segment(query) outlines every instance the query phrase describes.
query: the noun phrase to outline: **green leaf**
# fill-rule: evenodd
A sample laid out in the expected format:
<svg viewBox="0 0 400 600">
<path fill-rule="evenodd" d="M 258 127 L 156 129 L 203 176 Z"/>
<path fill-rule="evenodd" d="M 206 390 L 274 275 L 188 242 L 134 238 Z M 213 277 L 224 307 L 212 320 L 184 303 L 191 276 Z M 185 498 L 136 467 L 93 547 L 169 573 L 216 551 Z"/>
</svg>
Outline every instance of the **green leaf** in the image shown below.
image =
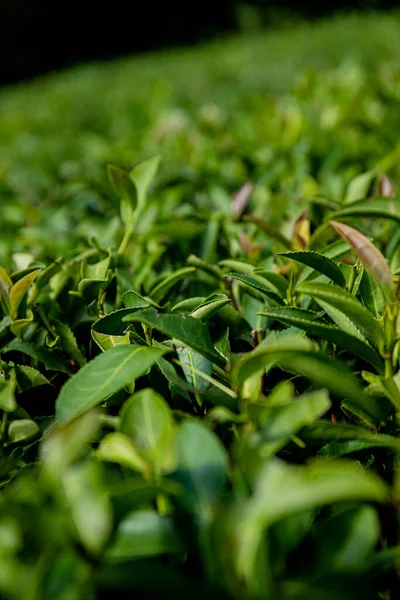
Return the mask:
<svg viewBox="0 0 400 600">
<path fill-rule="evenodd" d="M 380 534 L 380 523 L 375 509 L 369 506 L 361 506 L 355 508 L 351 508 L 334 515 L 319 527 L 315 540 L 315 548 L 317 559 L 316 569 L 338 572 L 347 572 L 352 573 L 365 571 L 372 556 Z"/>
<path fill-rule="evenodd" d="M 128 331 L 126 334 L 120 336 L 116 335 L 111 335 L 100 333 L 92 329 L 91 334 L 94 340 L 103 351 L 107 350 L 113 347 L 123 344 L 130 344 L 130 335 Z"/>
<path fill-rule="evenodd" d="M 132 181 L 136 189 L 137 195 L 137 203 L 139 209 L 143 209 L 146 201 L 147 191 L 157 172 L 161 161 L 161 156 L 159 155 L 138 164 L 129 174 L 130 180 Z"/>
<path fill-rule="evenodd" d="M 289 372 L 293 372 L 309 379 L 321 387 L 325 387 L 333 394 L 352 401 L 375 418 L 379 423 L 382 415 L 376 400 L 364 394 L 357 380 L 351 372 L 338 360 L 333 360 L 319 353 L 314 353 L 298 352 L 291 355 L 287 354 L 277 358 L 277 362 L 281 368 Z"/>
<path fill-rule="evenodd" d="M 388 300 L 391 301 L 393 294 L 393 284 L 392 275 L 388 264 L 385 258 L 379 250 L 361 233 L 351 227 L 335 221 L 329 221 L 330 224 L 337 232 L 351 247 L 359 258 L 361 262 L 372 277 L 380 287 Z"/>
<path fill-rule="evenodd" d="M 31 302 L 33 302 L 36 298 L 39 293 L 61 269 L 65 258 L 61 257 L 56 259 L 53 263 L 42 269 L 37 277 L 34 282 L 31 293 Z"/>
<path fill-rule="evenodd" d="M 338 259 L 349 253 L 350 251 L 348 244 L 341 240 L 337 240 L 329 245 L 322 248 L 318 248 L 318 254 L 322 255 L 334 261 L 334 259 Z M 315 279 L 320 274 L 311 267 L 305 267 L 300 274 L 298 279 L 298 283 L 306 280 L 310 280 Z M 327 224 L 324 224 L 325 229 L 328 230 L 329 229 Z"/>
<path fill-rule="evenodd" d="M 364 341 L 334 326 L 325 323 L 315 319 L 315 313 L 299 309 L 295 309 L 288 307 L 265 310 L 258 314 L 278 320 L 286 325 L 298 327 L 308 333 L 322 338 L 336 345 L 341 349 L 351 352 L 357 356 L 368 362 L 376 368 L 382 370 L 384 365 L 378 354 Z"/>
<path fill-rule="evenodd" d="M 119 520 L 136 508 L 157 500 L 161 495 L 165 497 L 169 496 L 176 497 L 182 492 L 181 487 L 170 479 L 162 478 L 158 484 L 148 482 L 141 476 L 133 476 L 108 486 L 108 487 L 115 511 L 116 517 Z M 118 435 L 125 437 L 122 433 Z"/>
<path fill-rule="evenodd" d="M 63 386 L 56 402 L 56 417 L 59 422 L 64 424 L 90 409 L 101 402 L 109 396 L 126 386 L 139 377 L 145 374 L 151 367 L 166 351 L 160 349 L 120 345 L 104 352 L 86 365 Z"/>
<path fill-rule="evenodd" d="M 241 260 L 226 259 L 219 261 L 219 265 L 227 268 L 241 274 L 250 276 L 254 274 L 255 268 L 256 267 L 252 264 Z"/>
<path fill-rule="evenodd" d="M 325 444 L 328 442 L 332 442 L 329 446 L 325 446 L 325 450 L 319 452 L 328 456 L 332 456 L 337 444 L 350 443 L 347 447 L 346 453 L 364 448 L 383 447 L 389 448 L 396 451 L 400 451 L 400 440 L 394 436 L 383 434 L 372 433 L 364 427 L 353 425 L 339 423 L 333 424 L 328 421 L 321 420 L 319 422 L 311 424 L 299 434 L 299 437 L 308 444 Z M 359 449 L 357 446 L 358 442 L 362 442 Z"/>
<path fill-rule="evenodd" d="M 371 431 L 376 430 L 376 423 L 366 411 L 359 405 L 357 405 L 352 402 L 347 400 L 343 400 L 341 404 L 341 409 L 344 414 L 353 422 L 368 427 Z M 383 403 L 381 403 L 382 413 L 382 420 L 384 423 L 387 419 L 387 406 Z M 375 397 L 379 396 L 379 393 L 374 393 L 370 394 L 370 385 L 363 391 L 367 394 Z M 378 379 L 381 378 L 377 375 Z"/>
<path fill-rule="evenodd" d="M 183 494 L 179 497 L 179 501 L 188 512 L 200 515 L 206 520 L 210 517 L 213 505 L 224 487 L 227 475 L 228 463 L 228 457 L 225 449 L 217 437 L 209 428 L 197 421 L 186 421 L 181 425 L 178 436 L 179 458 L 178 469 L 173 477 L 183 486 Z"/>
<path fill-rule="evenodd" d="M 107 277 L 99 279 L 89 278 L 85 278 L 78 282 L 78 291 L 72 290 L 71 289 L 69 293 L 72 295 L 76 295 L 81 296 L 88 304 L 94 300 L 99 296 L 100 292 L 105 290 L 109 285 L 113 277 L 113 274 L 111 270 L 108 270 Z"/>
<path fill-rule="evenodd" d="M 40 458 L 44 477 L 56 487 L 60 485 L 60 477 L 65 468 L 86 453 L 88 445 L 95 440 L 101 425 L 99 409 L 97 408 L 84 414 L 61 428 L 55 426 L 43 440 L 40 446 Z"/>
<path fill-rule="evenodd" d="M 266 285 L 266 280 L 263 280 L 263 278 L 254 276 L 252 277 L 239 273 L 235 273 L 233 272 L 228 274 L 225 276 L 236 280 L 248 287 L 252 288 L 271 299 L 276 303 L 280 305 L 284 304 L 284 299 L 280 296 L 272 289 L 270 285 Z"/>
<path fill-rule="evenodd" d="M 363 471 L 356 464 L 343 461 L 319 461 L 307 467 L 289 465 L 277 459 L 265 461 L 259 472 L 252 497 L 248 500 L 243 509 L 235 515 L 235 523 L 237 542 L 237 555 L 236 559 L 238 571 L 245 576 L 251 573 L 262 538 L 265 529 L 281 519 L 318 507 L 338 502 L 359 501 L 370 501 L 383 502 L 387 499 L 389 490 L 382 480 L 372 473 Z"/>
<path fill-rule="evenodd" d="M 159 283 L 150 289 L 149 294 L 154 302 L 160 303 L 161 301 L 176 283 L 196 271 L 195 267 L 184 267 L 177 270 L 163 278 Z"/>
<path fill-rule="evenodd" d="M 12 351 L 15 352 L 19 352 L 39 361 L 43 363 L 48 370 L 59 371 L 70 375 L 71 370 L 67 363 L 53 351 L 51 351 L 36 344 L 25 342 L 20 342 L 16 340 L 12 340 L 1 352 L 5 354 Z"/>
<path fill-rule="evenodd" d="M 273 272 L 260 268 L 254 269 L 254 274 L 260 276 L 265 279 L 276 288 L 277 292 L 281 294 L 284 298 L 287 292 L 288 286 L 288 282 L 285 277 L 277 273 Z"/>
<path fill-rule="evenodd" d="M 183 315 L 163 314 L 158 312 L 153 307 L 143 310 L 131 313 L 122 318 L 122 322 L 141 322 L 161 332 L 171 338 L 177 338 L 192 348 L 218 364 L 223 365 L 224 362 L 219 354 L 215 350 L 212 344 L 208 328 L 202 321 L 189 315 Z"/>
<path fill-rule="evenodd" d="M 0 339 L 4 337 L 8 334 L 11 329 L 10 327 L 12 323 L 12 319 L 7 315 L 0 320 Z"/>
<path fill-rule="evenodd" d="M 344 204 L 350 204 L 358 200 L 366 197 L 374 179 L 376 178 L 376 170 L 371 170 L 364 173 L 357 175 L 350 183 L 347 190 L 344 200 Z"/>
<path fill-rule="evenodd" d="M 66 497 L 67 497 L 73 520 L 79 539 L 89 553 L 95 555 L 100 554 L 108 540 L 112 530 L 112 510 L 107 489 L 104 484 L 101 462 L 85 461 L 69 467 L 63 474 L 63 484 Z"/>
<path fill-rule="evenodd" d="M 318 456 L 327 457 L 332 458 L 330 457 L 338 458 L 352 453 L 370 449 L 383 447 L 384 448 L 389 446 L 384 443 L 380 444 L 379 440 L 375 441 L 361 440 L 348 440 L 350 441 L 336 442 L 331 442 L 322 447 L 318 452 Z"/>
<path fill-rule="evenodd" d="M 38 435 L 40 431 L 38 425 L 34 421 L 27 419 L 23 419 L 17 420 L 11 422 L 8 428 L 8 444 L 17 444 L 23 442 L 30 441 Z"/>
<path fill-rule="evenodd" d="M 193 388 L 200 392 L 205 390 L 210 387 L 210 383 L 197 373 L 199 372 L 203 373 L 207 376 L 210 377 L 212 373 L 212 362 L 199 353 L 195 352 L 190 347 L 182 347 L 178 349 L 179 360 L 182 366 L 183 372 L 188 383 Z"/>
<path fill-rule="evenodd" d="M 336 285 L 323 282 L 304 282 L 297 286 L 297 291 L 301 293 L 309 295 L 314 298 L 317 302 L 321 301 L 339 310 L 352 320 L 358 327 L 366 338 L 372 343 L 376 345 L 380 344 L 382 340 L 382 332 L 379 324 L 370 311 L 363 307 L 362 305 L 351 293 Z"/>
<path fill-rule="evenodd" d="M 232 372 L 232 379 L 236 387 L 241 388 L 246 380 L 251 377 L 264 371 L 266 365 L 272 361 L 276 361 L 276 357 L 284 353 L 290 353 L 298 351 L 311 351 L 313 347 L 312 341 L 304 337 L 292 335 L 278 339 L 274 336 L 270 337 L 252 351 L 245 354 L 237 361 Z"/>
<path fill-rule="evenodd" d="M 182 543 L 174 527 L 172 519 L 168 517 L 159 515 L 153 510 L 148 509 L 144 510 L 134 511 L 125 517 L 118 526 L 114 541 L 105 553 L 105 561 L 118 563 L 140 558 L 146 558 L 166 554 L 174 554 L 183 552 L 184 548 Z"/>
<path fill-rule="evenodd" d="M 16 410 L 17 406 L 15 397 L 15 393 L 16 383 L 15 378 L 12 378 L 8 380 L 0 380 L 0 409 L 7 412 L 12 412 Z"/>
<path fill-rule="evenodd" d="M 26 332 L 33 321 L 33 320 L 32 316 L 30 318 L 14 320 L 10 327 L 11 332 L 18 338 L 22 338 L 22 337 Z"/>
<path fill-rule="evenodd" d="M 3 285 L 7 290 L 9 293 L 9 291 L 13 285 L 13 281 L 12 280 L 5 270 L 0 265 L 0 280 L 2 281 Z"/>
<path fill-rule="evenodd" d="M 152 389 L 146 388 L 136 393 L 124 403 L 120 415 L 121 419 L 120 429 L 133 443 L 135 449 L 139 455 L 145 462 L 152 473 L 157 476 L 162 473 L 172 471 L 176 466 L 176 436 L 175 425 L 170 408 L 164 399 Z"/>
<path fill-rule="evenodd" d="M 304 338 L 288 336 L 259 345 L 256 349 L 248 353 L 236 363 L 232 373 L 232 379 L 237 387 L 242 388 L 247 379 L 258 373 L 262 373 L 266 366 L 275 363 L 288 372 L 295 373 L 309 379 L 319 386 L 327 389 L 337 396 L 351 400 L 376 418 L 379 422 L 381 414 L 374 399 L 365 395 L 356 379 L 342 362 L 330 359 L 322 354 L 313 352 L 311 340 Z"/>
<path fill-rule="evenodd" d="M 397 200 L 396 211 L 392 208 L 395 201 L 393 198 L 383 198 L 375 197 L 370 200 L 361 200 L 353 203 L 349 206 L 334 212 L 329 215 L 331 219 L 341 219 L 345 217 L 379 218 L 383 218 L 400 222 L 399 208 Z"/>
<path fill-rule="evenodd" d="M 377 283 L 372 279 L 365 269 L 360 284 L 360 297 L 367 310 L 369 310 L 375 318 L 379 319 L 383 313 L 385 302 L 383 294 Z"/>
<path fill-rule="evenodd" d="M 72 358 L 77 365 L 81 367 L 86 364 L 86 359 L 79 348 L 74 334 L 71 328 L 66 324 L 59 321 L 54 321 L 54 325 L 57 335 L 59 336 L 60 344 L 65 353 Z"/>
<path fill-rule="evenodd" d="M 359 339 L 364 343 L 369 344 L 366 338 L 354 322 L 349 319 L 346 314 L 342 312 L 338 309 L 328 304 L 323 301 L 319 300 L 318 303 L 320 306 L 338 327 L 342 330 Z"/>
<path fill-rule="evenodd" d="M 102 440 L 96 452 L 97 457 L 101 460 L 107 462 L 114 462 L 126 467 L 130 468 L 136 471 L 143 472 L 147 472 L 147 462 L 141 457 L 130 438 L 122 433 L 118 432 L 114 432 L 106 435 Z"/>
<path fill-rule="evenodd" d="M 136 292 L 132 290 L 127 290 L 122 296 L 122 301 L 125 307 L 130 309 L 135 308 L 146 308 L 151 305 L 148 300 Z"/>
<path fill-rule="evenodd" d="M 123 317 L 132 313 L 132 308 L 124 308 L 112 312 L 102 318 L 97 320 L 92 326 L 91 333 L 92 337 L 102 350 L 107 350 L 115 346 L 123 344 L 130 344 L 130 339 L 129 328 L 123 321 Z"/>
<path fill-rule="evenodd" d="M 13 283 L 9 276 L 4 269 L 0 265 L 0 296 L 1 304 L 4 314 L 9 315 L 11 311 L 9 296 L 10 290 L 13 285 Z"/>
<path fill-rule="evenodd" d="M 17 319 L 18 315 L 18 310 L 22 300 L 33 282 L 40 272 L 40 268 L 34 271 L 23 277 L 13 285 L 11 289 L 9 294 L 9 298 L 11 310 L 11 315 L 13 319 Z"/>
<path fill-rule="evenodd" d="M 260 428 L 255 437 L 261 446 L 260 453 L 263 458 L 271 456 L 287 444 L 293 435 L 294 435 L 301 429 L 324 415 L 331 406 L 328 394 L 324 389 L 310 394 L 305 394 L 287 404 L 278 406 L 273 406 L 266 409 L 262 414 L 259 424 Z"/>
<path fill-rule="evenodd" d="M 129 173 L 125 170 L 119 167 L 111 165 L 107 165 L 107 174 L 110 182 L 113 188 L 119 199 L 125 198 L 130 200 L 134 204 L 136 197 L 136 190 L 135 186 L 132 182 Z"/>
<path fill-rule="evenodd" d="M 83 266 L 82 271 L 82 275 L 83 279 L 88 279 L 96 281 L 103 281 L 106 279 L 108 271 L 110 267 L 110 256 L 107 256 L 106 258 L 95 263 L 90 264 L 86 262 Z"/>
<path fill-rule="evenodd" d="M 226 295 L 222 294 L 214 294 L 212 297 L 203 302 L 198 306 L 190 313 L 192 317 L 197 318 L 205 322 L 206 322 L 220 310 L 225 306 L 230 303 L 230 299 Z"/>
<path fill-rule="evenodd" d="M 246 221 L 249 221 L 255 224 L 261 229 L 270 237 L 278 242 L 283 246 L 290 250 L 292 249 L 292 244 L 290 240 L 279 231 L 279 230 L 272 226 L 267 222 L 254 216 L 246 215 L 242 218 Z"/>
<path fill-rule="evenodd" d="M 20 392 L 36 387 L 44 385 L 51 385 L 50 381 L 40 372 L 34 368 L 28 366 L 18 365 L 14 367 L 17 384 Z"/>
<path fill-rule="evenodd" d="M 283 256 L 312 268 L 330 279 L 343 288 L 346 284 L 346 283 L 343 273 L 335 262 L 326 256 L 314 251 L 299 251 L 295 252 L 291 252 L 279 253 L 278 256 Z"/>
<path fill-rule="evenodd" d="M 108 177 L 111 184 L 121 203 L 121 216 L 122 222 L 126 225 L 128 225 L 132 218 L 133 214 L 138 202 L 137 195 L 137 191 L 135 186 L 132 182 L 128 172 L 116 166 L 108 165 L 107 170 Z"/>
</svg>

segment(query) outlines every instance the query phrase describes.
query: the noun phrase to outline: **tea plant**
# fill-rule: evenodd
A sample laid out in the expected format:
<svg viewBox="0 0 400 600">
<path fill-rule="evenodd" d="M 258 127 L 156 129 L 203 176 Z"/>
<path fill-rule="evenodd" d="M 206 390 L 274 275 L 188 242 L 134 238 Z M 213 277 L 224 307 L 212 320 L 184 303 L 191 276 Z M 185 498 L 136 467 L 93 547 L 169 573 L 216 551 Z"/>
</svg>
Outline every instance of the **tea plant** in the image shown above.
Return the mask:
<svg viewBox="0 0 400 600">
<path fill-rule="evenodd" d="M 217 47 L 226 70 L 218 71 L 214 47 L 190 58 L 192 66 L 203 65 L 196 80 L 184 68 L 169 73 L 174 89 L 143 75 L 153 93 L 141 99 L 126 85 L 132 71 L 113 72 L 113 67 L 89 67 L 80 74 L 67 74 L 43 92 L 29 88 L 2 96 L 0 159 L 1 213 L 0 324 L 0 598 L 37 600 L 124 597 L 228 598 L 240 600 L 398 599 L 400 590 L 399 467 L 400 364 L 399 351 L 400 236 L 398 115 L 399 73 L 395 60 L 398 18 L 364 18 L 319 25 L 304 41 L 303 52 L 317 62 L 301 73 L 284 66 L 285 34 L 274 41 L 283 70 L 270 88 L 259 57 L 247 79 L 239 67 L 246 47 L 255 61 L 263 40 Z M 344 46 L 352 60 L 335 64 Z M 317 58 L 324 56 L 329 69 L 320 71 Z M 329 42 L 317 56 L 322 32 Z M 285 76 L 294 83 L 278 94 Z M 214 88 L 216 105 L 204 103 Z"/>
<path fill-rule="evenodd" d="M 400 554 L 397 504 L 399 491 L 397 456 L 400 446 L 398 416 L 400 405 L 398 303 L 399 210 L 390 180 L 368 175 L 371 188 L 377 179 L 377 195 L 346 200 L 337 208 L 319 200 L 318 211 L 301 212 L 289 237 L 249 212 L 252 185 L 246 184 L 232 197 L 230 209 L 213 218 L 199 215 L 201 230 L 191 235 L 192 248 L 206 248 L 209 256 L 230 256 L 214 262 L 193 254 L 184 258 L 185 244 L 177 245 L 177 231 L 161 270 L 156 270 L 171 233 L 154 234 L 154 207 L 147 194 L 158 167 L 159 157 L 142 163 L 129 172 L 113 166 L 107 171 L 120 206 L 120 223 L 113 246 L 106 247 L 93 237 L 84 252 L 74 252 L 47 265 L 35 260 L 13 273 L 5 266 L 1 272 L 1 381 L 2 507 L 0 542 L 4 564 L 0 584 L 4 597 L 59 598 L 101 597 L 109 592 L 176 595 L 203 594 L 236 598 L 394 598 L 400 584 L 396 570 Z M 349 185 L 353 191 L 363 175 Z"/>
</svg>

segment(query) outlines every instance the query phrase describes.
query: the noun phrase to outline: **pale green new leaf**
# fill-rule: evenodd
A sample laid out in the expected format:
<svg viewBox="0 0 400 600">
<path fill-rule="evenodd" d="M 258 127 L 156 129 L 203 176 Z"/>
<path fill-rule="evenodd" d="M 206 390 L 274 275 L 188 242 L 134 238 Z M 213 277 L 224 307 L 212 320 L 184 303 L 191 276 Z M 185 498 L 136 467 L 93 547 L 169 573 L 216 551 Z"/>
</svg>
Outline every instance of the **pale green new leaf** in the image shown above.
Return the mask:
<svg viewBox="0 0 400 600">
<path fill-rule="evenodd" d="M 270 407 L 265 409 L 260 419 L 260 428 L 255 437 L 261 446 L 260 452 L 263 457 L 271 456 L 288 443 L 292 436 L 296 434 L 299 430 L 321 417 L 329 410 L 331 403 L 325 389 L 311 394 L 306 394 L 299 397 L 284 405 Z"/>
<path fill-rule="evenodd" d="M 175 529 L 172 519 L 166 516 L 162 516 L 150 509 L 136 510 L 126 516 L 118 526 L 115 538 L 113 542 L 107 550 L 105 554 L 105 559 L 107 562 L 118 563 L 129 562 L 135 559 L 146 558 L 166 554 L 175 554 L 183 551 L 184 549 L 182 542 Z"/>
<path fill-rule="evenodd" d="M 112 530 L 112 509 L 107 488 L 104 483 L 101 463 L 92 461 L 85 461 L 69 467 L 64 473 L 62 478 L 65 494 L 67 498 L 78 538 L 89 553 L 95 555 L 100 554 L 108 540 Z"/>
<path fill-rule="evenodd" d="M 177 461 L 176 430 L 171 410 L 165 400 L 151 388 L 146 388 L 136 393 L 125 402 L 120 414 L 121 419 L 120 429 L 132 442 L 135 449 L 140 457 L 148 464 L 150 471 L 156 475 L 174 470 Z"/>
<path fill-rule="evenodd" d="M 129 174 L 130 179 L 133 183 L 136 189 L 137 195 L 137 203 L 139 209 L 143 209 L 146 201 L 147 193 L 148 189 L 154 178 L 158 170 L 161 160 L 161 156 L 157 155 L 137 165 Z"/>
</svg>

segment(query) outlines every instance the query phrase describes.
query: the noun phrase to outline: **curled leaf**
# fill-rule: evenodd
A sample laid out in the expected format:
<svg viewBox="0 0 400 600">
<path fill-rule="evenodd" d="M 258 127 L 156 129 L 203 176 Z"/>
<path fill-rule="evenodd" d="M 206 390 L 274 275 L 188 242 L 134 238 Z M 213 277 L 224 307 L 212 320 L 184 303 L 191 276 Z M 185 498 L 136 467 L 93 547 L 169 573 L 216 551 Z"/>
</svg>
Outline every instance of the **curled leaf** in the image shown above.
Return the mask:
<svg viewBox="0 0 400 600">
<path fill-rule="evenodd" d="M 245 209 L 249 201 L 254 188 L 254 186 L 250 181 L 241 186 L 233 196 L 231 200 L 231 210 L 232 216 L 234 220 L 238 220 L 241 216 Z"/>
<path fill-rule="evenodd" d="M 355 229 L 347 225 L 334 221 L 329 221 L 330 224 L 337 232 L 351 247 L 369 273 L 371 277 L 381 288 L 387 300 L 391 300 L 393 292 L 393 282 L 390 268 L 385 258 L 378 248 L 369 240 L 365 236 Z"/>
<path fill-rule="evenodd" d="M 308 248 L 310 237 L 310 222 L 308 218 L 308 208 L 305 208 L 296 220 L 294 228 L 293 237 L 293 246 L 295 250 L 305 250 Z"/>
<path fill-rule="evenodd" d="M 378 188 L 378 195 L 384 197 L 394 197 L 395 193 L 393 185 L 390 179 L 384 174 L 385 175 L 382 175 L 379 181 Z"/>
</svg>

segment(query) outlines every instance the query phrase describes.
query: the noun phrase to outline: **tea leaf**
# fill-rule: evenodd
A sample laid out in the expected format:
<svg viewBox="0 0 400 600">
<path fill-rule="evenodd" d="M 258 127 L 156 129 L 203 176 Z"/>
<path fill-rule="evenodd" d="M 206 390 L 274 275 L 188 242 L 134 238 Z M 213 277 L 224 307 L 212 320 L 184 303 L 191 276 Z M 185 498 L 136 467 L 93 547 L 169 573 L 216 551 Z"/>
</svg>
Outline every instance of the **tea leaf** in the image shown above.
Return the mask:
<svg viewBox="0 0 400 600">
<path fill-rule="evenodd" d="M 124 518 L 118 526 L 115 539 L 112 544 L 107 550 L 105 554 L 105 561 L 114 563 L 129 562 L 134 559 L 150 557 L 167 554 L 174 554 L 183 552 L 184 548 L 182 543 L 176 531 L 172 520 L 168 517 L 160 515 L 154 511 L 149 510 L 135 510 Z"/>
<path fill-rule="evenodd" d="M 183 493 L 178 500 L 188 512 L 197 514 L 206 520 L 210 517 L 213 505 L 222 491 L 227 476 L 228 462 L 227 453 L 219 440 L 209 428 L 199 422 L 186 421 L 181 425 L 178 436 L 179 458 L 178 468 L 173 478 L 183 486 Z"/>
<path fill-rule="evenodd" d="M 345 217 L 383 218 L 400 222 L 400 217 L 397 211 L 392 210 L 392 206 L 394 202 L 393 199 L 379 198 L 374 198 L 369 201 L 361 200 L 353 203 L 348 207 L 343 208 L 330 214 L 330 219 L 341 219 Z"/>
<path fill-rule="evenodd" d="M 23 419 L 17 420 L 11 422 L 8 429 L 8 444 L 16 444 L 30 440 L 34 439 L 38 435 L 40 431 L 38 425 L 34 421 L 27 419 Z"/>
<path fill-rule="evenodd" d="M 252 277 L 238 273 L 229 273 L 225 276 L 236 280 L 251 288 L 256 290 L 263 294 L 278 304 L 283 304 L 283 299 L 268 285 L 266 285 L 266 280 L 263 281 L 263 277 Z"/>
<path fill-rule="evenodd" d="M 64 491 L 69 502 L 72 516 L 80 541 L 91 554 L 97 555 L 102 551 L 112 531 L 112 516 L 111 505 L 107 491 L 103 481 L 101 463 L 92 461 L 75 464 L 63 474 Z"/>
<path fill-rule="evenodd" d="M 11 315 L 13 319 L 17 319 L 18 315 L 18 310 L 23 298 L 31 285 L 40 272 L 40 269 L 37 269 L 22 278 L 14 284 L 10 290 L 9 295 L 9 299 L 11 311 Z"/>
<path fill-rule="evenodd" d="M 169 406 L 161 396 L 151 389 L 147 388 L 136 393 L 122 407 L 120 429 L 122 433 L 128 436 L 138 454 L 149 466 L 151 470 L 155 475 L 174 470 L 176 461 L 176 437 L 175 426 Z"/>
<path fill-rule="evenodd" d="M 209 331 L 204 323 L 200 320 L 188 315 L 175 315 L 158 313 L 153 307 L 128 314 L 121 319 L 125 322 L 140 322 L 155 328 L 171 338 L 177 338 L 186 344 L 199 352 L 217 364 L 223 364 L 221 357 L 215 350 L 212 344 Z"/>
<path fill-rule="evenodd" d="M 283 308 L 269 309 L 258 314 L 276 319 L 285 324 L 297 327 L 313 335 L 319 336 L 324 339 L 346 350 L 351 352 L 370 363 L 379 370 L 383 368 L 383 362 L 377 353 L 363 340 L 336 327 L 320 321 L 316 319 L 316 315 L 307 311 L 286 307 Z"/>
<path fill-rule="evenodd" d="M 139 209 L 143 209 L 144 205 L 145 205 L 148 189 L 154 178 L 158 170 L 161 160 L 161 156 L 156 156 L 139 164 L 128 174 L 135 187 L 137 194 L 137 203 Z"/>
<path fill-rule="evenodd" d="M 346 282 L 343 273 L 333 260 L 325 256 L 314 251 L 308 251 L 306 252 L 293 252 L 279 253 L 278 256 L 284 256 L 284 257 L 306 265 L 326 276 L 343 288 Z"/>
<path fill-rule="evenodd" d="M 261 417 L 259 434 L 257 438 L 262 446 L 260 452 L 263 458 L 274 455 L 280 449 L 287 444 L 291 437 L 304 427 L 325 414 L 331 405 L 328 394 L 324 389 L 317 392 L 303 395 L 287 404 L 279 406 L 271 406 L 264 411 Z"/>
<path fill-rule="evenodd" d="M 366 197 L 374 179 L 376 178 L 376 173 L 373 169 L 364 173 L 359 174 L 353 179 L 348 187 L 344 200 L 344 204 L 350 204 L 358 200 Z"/>
<path fill-rule="evenodd" d="M 314 298 L 317 302 L 321 301 L 339 310 L 352 320 L 358 326 L 365 337 L 374 344 L 379 345 L 382 339 L 382 332 L 379 324 L 370 311 L 363 307 L 361 303 L 348 291 L 335 285 L 323 282 L 304 282 L 297 286 L 297 291 L 309 295 Z"/>
<path fill-rule="evenodd" d="M 120 345 L 104 352 L 88 363 L 63 386 L 56 402 L 56 418 L 62 425 L 89 410 L 112 394 L 121 389 L 148 371 L 151 367 L 166 351 L 154 348 Z"/>
</svg>

